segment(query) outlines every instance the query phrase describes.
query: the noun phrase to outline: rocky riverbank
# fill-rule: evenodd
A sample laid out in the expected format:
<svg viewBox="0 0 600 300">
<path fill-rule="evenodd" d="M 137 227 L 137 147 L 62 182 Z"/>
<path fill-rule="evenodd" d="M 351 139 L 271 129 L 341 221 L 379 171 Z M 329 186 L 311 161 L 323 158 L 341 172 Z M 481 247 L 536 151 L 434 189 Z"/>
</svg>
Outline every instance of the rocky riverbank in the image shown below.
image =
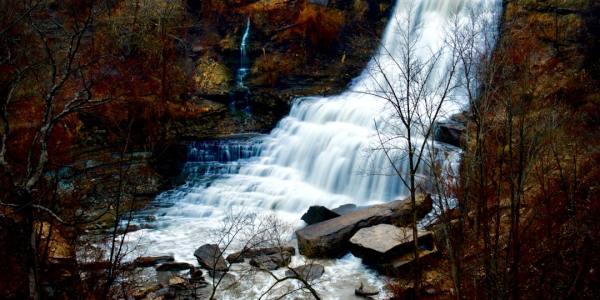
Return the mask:
<svg viewBox="0 0 600 300">
<path fill-rule="evenodd" d="M 271 232 L 286 231 L 283 227 L 264 226 L 269 220 L 253 220 L 242 228 L 239 237 L 233 240 L 228 239 L 219 241 L 215 244 L 203 244 L 193 251 L 195 263 L 177 262 L 172 255 L 140 256 L 128 265 L 137 275 L 129 280 L 137 281 L 142 274 L 146 274 L 145 284 L 139 284 L 128 293 L 136 299 L 157 299 L 161 297 L 168 299 L 198 294 L 202 298 L 212 293 L 214 289 L 220 294 L 240 293 L 238 297 L 251 294 L 239 288 L 253 281 L 255 291 L 265 293 L 273 289 L 274 296 L 286 289 L 284 284 L 290 284 L 309 293 L 321 293 L 323 286 L 319 279 L 324 276 L 338 280 L 348 280 L 341 274 L 330 274 L 338 263 L 338 257 L 315 259 L 314 247 L 306 247 L 308 232 L 322 231 L 335 232 L 336 239 L 329 238 L 322 245 L 338 250 L 336 256 L 343 252 L 350 252 L 363 261 L 363 268 L 370 267 L 384 275 L 405 277 L 409 275 L 413 260 L 414 246 L 411 229 L 407 226 L 410 220 L 397 216 L 410 215 L 409 200 L 396 200 L 390 204 L 361 207 L 332 218 L 309 225 L 296 231 L 298 246 L 265 246 L 272 243 L 278 244 L 296 244 L 294 240 L 289 241 L 287 236 L 283 240 L 274 239 Z M 337 286 L 335 289 L 357 297 L 372 296 L 385 293 L 368 282 L 353 278 L 351 286 Z M 418 255 L 422 263 L 434 257 L 437 252 L 432 232 L 419 230 L 419 242 Z M 431 197 L 420 194 L 417 203 L 420 217 L 424 216 L 431 208 Z M 238 246 L 246 234 L 253 236 L 251 244 L 242 242 L 243 247 Z M 232 222 L 244 222 L 244 215 L 238 215 Z M 340 230 L 329 230 L 325 228 L 339 227 L 339 224 L 347 224 Z M 316 243 L 319 238 L 313 237 L 310 242 Z M 223 230 L 239 230 L 231 228 L 225 226 Z M 268 236 L 263 236 L 264 229 L 269 232 Z M 297 256 L 297 248 L 301 251 Z M 270 277 L 277 278 L 274 282 Z"/>
</svg>

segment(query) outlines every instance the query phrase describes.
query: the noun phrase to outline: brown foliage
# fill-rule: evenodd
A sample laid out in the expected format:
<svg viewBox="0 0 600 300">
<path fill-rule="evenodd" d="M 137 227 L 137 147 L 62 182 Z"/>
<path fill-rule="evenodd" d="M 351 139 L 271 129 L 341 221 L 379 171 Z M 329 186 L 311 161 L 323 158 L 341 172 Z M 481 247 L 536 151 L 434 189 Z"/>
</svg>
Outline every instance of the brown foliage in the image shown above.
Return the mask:
<svg viewBox="0 0 600 300">
<path fill-rule="evenodd" d="M 296 58 L 287 54 L 273 53 L 274 54 L 263 55 L 255 60 L 252 70 L 252 79 L 254 83 L 258 85 L 275 86 L 279 83 L 282 78 L 297 66 L 298 62 Z"/>
<path fill-rule="evenodd" d="M 504 33 L 495 52 L 494 65 L 497 69 L 488 92 L 484 94 L 480 119 L 482 138 L 478 150 L 474 140 L 469 145 L 463 164 L 463 180 L 468 173 L 474 182 L 482 181 L 482 185 L 468 185 L 460 195 L 461 201 L 469 203 L 465 226 L 465 255 L 463 262 L 465 269 L 480 268 L 481 272 L 465 272 L 463 280 L 463 295 L 493 298 L 497 296 L 533 298 L 563 298 L 594 299 L 600 292 L 597 287 L 599 279 L 595 271 L 600 265 L 600 261 L 592 254 L 600 245 L 599 227 L 595 220 L 600 208 L 594 192 L 600 179 L 598 171 L 598 124 L 589 118 L 598 112 L 598 86 L 588 74 L 581 50 L 573 36 L 557 44 L 556 39 L 549 39 L 547 31 L 538 25 L 549 17 L 541 13 L 520 10 L 512 3 L 505 14 Z M 483 166 L 481 173 L 469 173 L 469 166 Z M 575 21 L 568 24 L 572 33 L 582 22 Z M 475 138 L 476 122 L 471 122 L 471 139 Z"/>
<path fill-rule="evenodd" d="M 299 38 L 305 42 L 307 46 L 318 51 L 328 50 L 339 41 L 339 34 L 345 22 L 345 15 L 340 11 L 335 9 L 327 8 L 315 5 L 307 4 L 300 11 L 293 26 L 282 33 L 279 37 L 280 40 Z"/>
</svg>

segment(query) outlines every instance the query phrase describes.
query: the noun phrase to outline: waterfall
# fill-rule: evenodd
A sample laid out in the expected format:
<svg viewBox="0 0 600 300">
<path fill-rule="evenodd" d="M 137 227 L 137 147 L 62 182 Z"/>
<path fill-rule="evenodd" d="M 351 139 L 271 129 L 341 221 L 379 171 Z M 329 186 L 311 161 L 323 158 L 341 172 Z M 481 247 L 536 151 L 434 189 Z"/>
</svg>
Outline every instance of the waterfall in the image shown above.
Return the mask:
<svg viewBox="0 0 600 300">
<path fill-rule="evenodd" d="M 250 20 L 251 19 L 247 18 L 245 28 L 241 39 L 240 46 L 240 65 L 237 71 L 237 84 L 239 88 L 245 88 L 244 80 L 247 75 L 249 71 L 247 52 L 248 42 L 249 37 L 250 33 Z"/>
<path fill-rule="evenodd" d="M 355 91 L 366 90 L 377 84 L 377 77 L 372 75 L 373 61 L 370 66 L 355 80 L 349 90 L 339 95 L 328 97 L 308 97 L 296 99 L 288 116 L 281 120 L 268 136 L 263 138 L 259 156 L 241 166 L 237 174 L 229 174 L 211 183 L 209 187 L 188 182 L 184 193 L 180 194 L 184 202 L 209 204 L 219 207 L 229 207 L 233 206 L 274 208 L 291 212 L 299 212 L 311 205 L 335 206 L 347 203 L 364 204 L 386 201 L 408 194 L 398 177 L 373 175 L 390 169 L 383 151 L 369 154 L 367 150 L 373 146 L 373 139 L 376 135 L 374 120 L 381 122 L 385 120 L 386 104 L 377 97 Z M 438 49 L 443 46 L 444 26 L 453 11 L 457 10 L 464 18 L 468 17 L 465 7 L 495 5 L 495 0 L 424 0 L 415 2 L 417 14 L 415 20 L 422 28 L 423 35 L 418 49 Z M 406 9 L 406 2 L 400 2 L 395 7 L 381 43 L 381 49 L 374 54 L 383 66 L 394 64 L 386 53 L 395 54 L 398 43 L 396 18 L 401 18 Z M 444 109 L 449 113 L 458 110 L 461 104 L 452 103 Z M 247 43 L 248 24 L 241 45 Z"/>
<path fill-rule="evenodd" d="M 230 208 L 247 211 L 273 211 L 286 221 L 298 224 L 300 215 L 311 205 L 322 205 L 332 207 L 349 203 L 364 205 L 388 201 L 408 194 L 397 176 L 381 176 L 389 167 L 384 153 L 368 151 L 374 144 L 377 132 L 373 122 L 384 124 L 390 108 L 377 96 L 360 92 L 373 89 L 382 78 L 372 72 L 378 61 L 387 72 L 394 63 L 388 54 L 397 53 L 399 41 L 397 19 L 407 12 L 406 1 L 398 0 L 384 33 L 380 48 L 362 74 L 355 79 L 347 91 L 335 96 L 316 96 L 296 99 L 288 116 L 282 119 L 268 135 L 225 141 L 202 142 L 191 145 L 185 172 L 189 174 L 186 184 L 158 196 L 156 201 L 175 204 L 158 213 L 158 229 L 134 231 L 133 236 L 139 235 L 148 240 L 146 248 L 149 254 L 159 255 L 173 252 L 179 260 L 194 262 L 193 250 L 206 241 L 211 231 L 228 212 Z M 500 0 L 416 0 L 414 23 L 422 28 L 423 35 L 417 48 L 428 52 L 443 47 L 444 31 L 447 21 L 454 11 L 464 20 L 469 17 L 467 8 L 482 7 L 494 11 L 499 11 Z M 354 259 L 331 261 L 323 280 L 339 283 L 355 284 L 357 279 L 377 280 Z M 240 47 L 241 61 L 237 82 L 242 84 L 247 68 L 246 49 L 250 26 L 248 19 Z M 443 109 L 446 116 L 460 109 L 465 103 L 449 102 Z M 458 162 L 459 148 L 450 148 L 447 159 L 449 164 Z M 261 286 L 243 282 L 242 293 L 260 290 Z M 327 299 L 335 299 L 339 297 L 332 284 L 324 293 Z M 441 57 L 440 64 L 444 65 L 449 57 Z M 438 72 L 438 76 L 445 76 L 444 72 Z"/>
</svg>

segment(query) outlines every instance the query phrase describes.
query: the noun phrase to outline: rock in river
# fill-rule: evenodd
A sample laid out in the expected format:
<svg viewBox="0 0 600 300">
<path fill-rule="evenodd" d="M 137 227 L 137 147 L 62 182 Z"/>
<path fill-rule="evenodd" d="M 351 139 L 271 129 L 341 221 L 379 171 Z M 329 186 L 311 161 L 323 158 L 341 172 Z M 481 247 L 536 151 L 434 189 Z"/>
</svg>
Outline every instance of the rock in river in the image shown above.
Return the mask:
<svg viewBox="0 0 600 300">
<path fill-rule="evenodd" d="M 295 255 L 295 248 L 291 246 L 285 246 L 283 247 L 275 247 L 253 248 L 247 248 L 241 251 L 235 252 L 227 256 L 226 260 L 230 263 L 239 263 L 244 261 L 244 259 L 251 259 L 255 258 L 259 256 L 267 256 L 277 254 L 284 254 L 287 256 L 291 256 Z"/>
<path fill-rule="evenodd" d="M 137 267 L 146 268 L 144 267 L 149 267 L 162 263 L 175 261 L 173 256 L 140 256 L 134 260 L 134 265 Z"/>
<path fill-rule="evenodd" d="M 194 255 L 197 259 L 199 264 L 203 267 L 209 270 L 220 271 L 227 271 L 227 264 L 225 260 L 222 255 L 222 252 L 216 244 L 205 244 L 197 249 L 194 253 Z"/>
<path fill-rule="evenodd" d="M 287 266 L 291 261 L 291 256 L 290 252 L 283 252 L 267 255 L 260 255 L 250 260 L 250 265 L 263 269 L 271 270 L 275 270 L 281 267 Z"/>
<path fill-rule="evenodd" d="M 355 233 L 350 240 L 351 246 L 351 251 L 355 256 L 360 257 L 366 262 L 382 262 L 412 252 L 414 248 L 412 227 L 399 227 L 388 224 L 380 224 L 370 227 L 362 228 Z M 420 247 L 432 249 L 432 233 L 428 231 L 418 230 L 418 238 Z"/>
<path fill-rule="evenodd" d="M 324 271 L 324 266 L 319 264 L 306 264 L 286 271 L 285 274 L 287 276 L 298 276 L 309 282 L 315 280 L 319 278 L 323 275 Z"/>
<path fill-rule="evenodd" d="M 362 297 L 368 297 L 377 295 L 380 292 L 376 288 L 367 286 L 364 286 L 363 282 L 361 282 L 359 288 L 355 289 L 355 295 Z"/>
<path fill-rule="evenodd" d="M 183 262 L 166 262 L 156 267 L 156 271 L 174 271 L 191 270 L 194 268 L 191 264 Z"/>
<path fill-rule="evenodd" d="M 383 204 L 368 207 L 322 222 L 311 225 L 296 231 L 300 253 L 308 257 L 340 257 L 349 251 L 349 240 L 359 229 L 380 224 L 394 224 L 399 226 L 403 226 L 409 224 L 411 220 L 411 202 L 407 199 L 405 200 L 398 200 Z M 416 201 L 416 208 L 418 217 L 421 218 L 427 214 L 432 208 L 432 200 L 430 196 L 418 195 Z"/>
<path fill-rule="evenodd" d="M 323 206 L 310 206 L 308 210 L 301 218 L 304 221 L 309 225 L 332 219 L 337 217 L 341 215 Z"/>
</svg>

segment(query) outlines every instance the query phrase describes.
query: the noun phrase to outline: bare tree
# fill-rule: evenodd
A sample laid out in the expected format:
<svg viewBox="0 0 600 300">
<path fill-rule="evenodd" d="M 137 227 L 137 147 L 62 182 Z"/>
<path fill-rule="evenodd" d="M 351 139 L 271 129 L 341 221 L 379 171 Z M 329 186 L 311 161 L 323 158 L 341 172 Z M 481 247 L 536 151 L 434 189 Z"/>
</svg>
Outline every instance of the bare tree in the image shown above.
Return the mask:
<svg viewBox="0 0 600 300">
<path fill-rule="evenodd" d="M 422 26 L 415 17 L 416 11 L 412 4 L 407 4 L 408 8 L 405 14 L 396 19 L 397 50 L 383 49 L 384 53 L 374 59 L 374 66 L 370 73 L 376 86 L 366 91 L 359 91 L 385 100 L 389 113 L 382 122 L 373 121 L 377 132 L 377 144 L 373 151 L 383 151 L 392 170 L 409 192 L 410 200 L 413 207 L 412 224 L 414 247 L 414 281 L 416 294 L 418 292 L 420 284 L 419 248 L 418 241 L 416 201 L 418 190 L 418 177 L 425 166 L 424 162 L 427 158 L 428 141 L 432 138 L 435 123 L 444 113 L 445 104 L 451 100 L 456 84 L 455 76 L 457 72 L 458 62 L 454 49 L 428 49 L 421 45 Z"/>
<path fill-rule="evenodd" d="M 82 18 L 75 18 L 70 26 L 60 25 L 47 20 L 36 18 L 35 14 L 47 8 L 38 2 L 26 2 L 22 8 L 23 12 L 1 31 L 3 35 L 12 27 L 18 25 L 41 45 L 41 57 L 28 58 L 24 64 L 23 58 L 12 52 L 8 37 L 3 36 L 5 49 L 9 54 L 3 63 L 13 67 L 9 76 L 7 93 L 3 95 L 1 108 L 3 129 L 0 147 L 0 169 L 8 180 L 11 202 L 1 202 L 3 206 L 9 207 L 22 217 L 26 234 L 31 237 L 26 248 L 28 259 L 26 264 L 29 271 L 29 298 L 39 299 L 38 268 L 38 248 L 34 223 L 39 213 L 47 218 L 51 218 L 60 223 L 67 223 L 59 214 L 48 207 L 40 200 L 36 200 L 35 194 L 50 161 L 49 148 L 54 128 L 69 116 L 77 112 L 104 104 L 113 98 L 109 95 L 98 96 L 94 91 L 94 76 L 87 71 L 98 62 L 98 57 L 83 57 L 81 53 L 85 39 L 99 12 L 98 8 L 92 4 L 86 6 L 84 11 L 78 13 Z M 11 120 L 8 115 L 8 109 L 16 94 L 22 91 L 25 82 L 30 82 L 43 79 L 38 95 L 42 103 L 41 120 L 31 120 L 33 124 L 38 124 L 29 150 L 23 172 L 7 157 L 11 134 Z"/>
<path fill-rule="evenodd" d="M 495 30 L 492 25 L 495 18 L 492 12 L 478 8 L 467 11 L 468 18 L 463 18 L 457 13 L 449 20 L 445 44 L 456 55 L 458 72 L 456 78 L 457 82 L 455 94 L 465 100 L 468 111 L 463 113 L 464 123 L 468 117 L 474 125 L 475 149 L 475 156 L 480 155 L 481 141 L 484 130 L 484 117 L 488 109 L 485 102 L 481 98 L 482 89 L 486 91 L 485 95 L 490 95 L 492 86 L 488 82 L 490 73 L 494 71 L 491 63 L 495 40 Z M 443 233 L 444 245 L 448 255 L 451 267 L 451 275 L 457 300 L 462 297 L 461 291 L 462 269 L 461 264 L 464 239 L 464 221 L 472 205 L 470 195 L 471 183 L 473 179 L 479 180 L 478 189 L 482 194 L 485 190 L 484 186 L 485 174 L 483 165 L 480 160 L 472 160 L 467 153 L 466 162 L 477 161 L 477 164 L 466 164 L 469 169 L 462 173 L 466 179 L 461 183 L 460 173 L 446 162 L 451 159 L 445 155 L 446 151 L 443 146 L 438 145 L 434 140 L 430 140 L 427 150 L 428 157 L 425 161 L 429 172 L 429 179 L 436 204 L 437 221 L 440 225 Z M 469 144 L 472 134 L 468 125 L 464 134 L 465 144 Z M 463 188 L 463 198 L 459 202 L 457 193 L 462 183 L 467 183 Z M 454 208 L 458 205 L 458 216 L 450 216 L 447 211 Z M 483 209 L 483 213 L 487 214 L 487 209 Z"/>
<path fill-rule="evenodd" d="M 219 247 L 218 252 L 214 254 L 209 271 L 212 278 L 211 283 L 212 289 L 209 299 L 215 299 L 218 290 L 224 291 L 235 287 L 235 282 L 223 286 L 227 275 L 231 273 L 234 262 L 248 258 L 257 258 L 263 252 L 267 250 L 278 266 L 286 268 L 288 272 L 282 277 L 275 274 L 271 268 L 258 262 L 252 266 L 236 268 L 235 272 L 238 277 L 236 282 L 244 278 L 249 279 L 261 273 L 266 274 L 275 281 L 258 297 L 261 299 L 269 295 L 285 282 L 291 281 L 299 283 L 299 286 L 284 292 L 283 297 L 301 291 L 307 291 L 316 299 L 321 299 L 313 286 L 317 279 L 310 276 L 310 267 L 300 272 L 288 266 L 293 254 L 289 252 L 289 238 L 292 232 L 292 227 L 280 220 L 275 215 L 258 215 L 254 213 L 230 211 L 219 227 L 211 232 L 211 238 Z M 223 254 L 236 249 L 242 249 L 231 254 L 227 259 L 232 261 L 223 271 L 218 268 Z M 314 266 L 311 262 L 308 266 Z"/>
</svg>

